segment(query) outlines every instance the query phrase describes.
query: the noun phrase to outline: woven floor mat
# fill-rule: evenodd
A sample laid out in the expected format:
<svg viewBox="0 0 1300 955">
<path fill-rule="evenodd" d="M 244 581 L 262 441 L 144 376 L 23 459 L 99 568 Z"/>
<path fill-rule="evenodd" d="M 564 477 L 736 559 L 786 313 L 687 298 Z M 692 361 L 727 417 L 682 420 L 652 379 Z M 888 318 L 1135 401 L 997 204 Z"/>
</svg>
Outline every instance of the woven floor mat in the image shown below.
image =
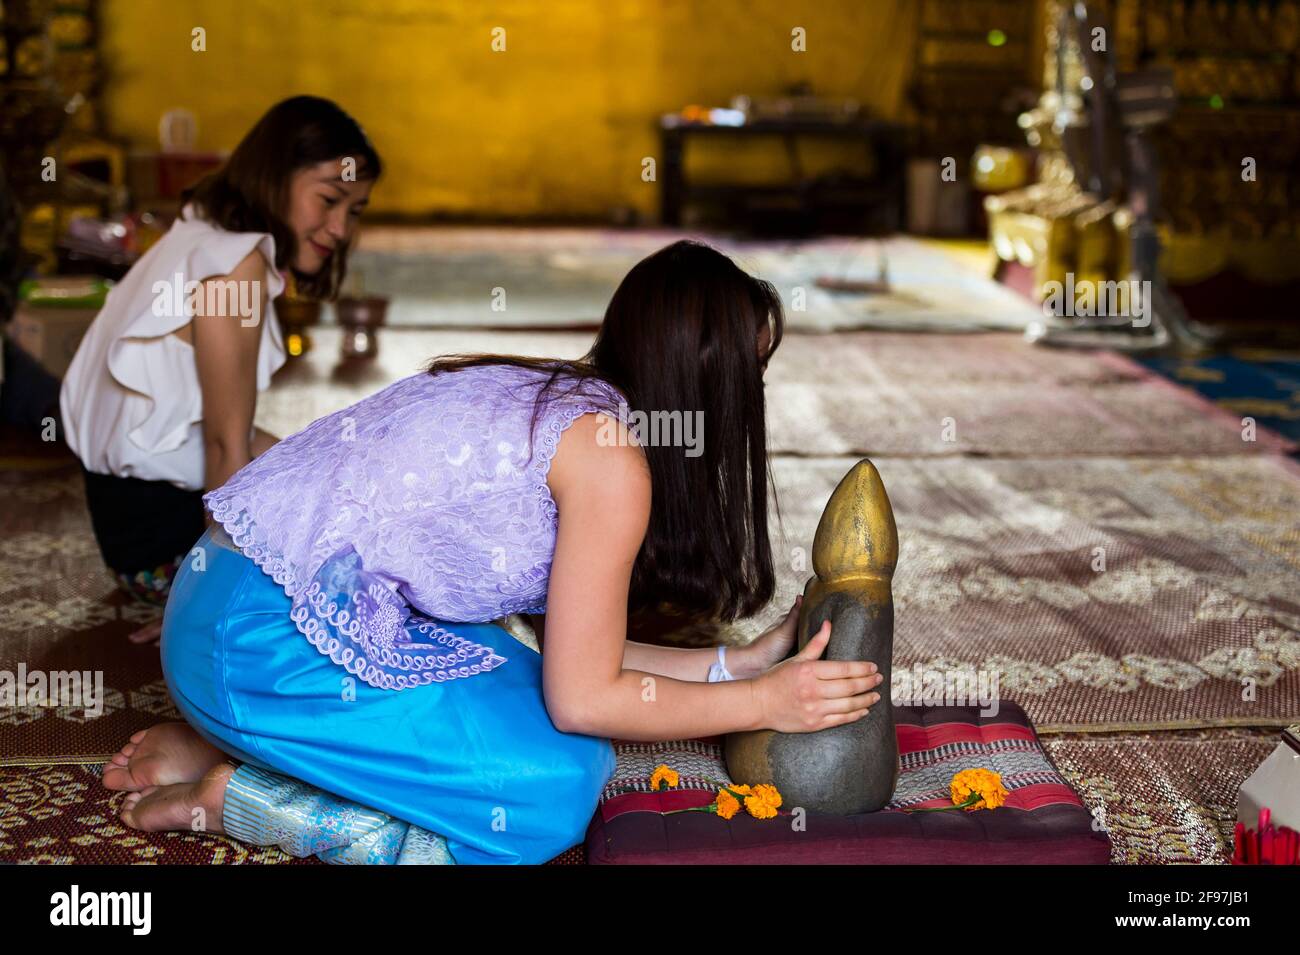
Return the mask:
<svg viewBox="0 0 1300 955">
<path fill-rule="evenodd" d="M 323 865 L 315 856 L 302 859 L 292 857 L 277 848 L 247 845 L 222 836 L 185 832 L 143 833 L 125 826 L 118 817 L 125 794 L 103 788 L 98 763 L 68 762 L 23 766 L 0 766 L 0 862 L 26 864 L 309 865 Z M 585 847 L 578 844 L 546 864 L 585 864 Z"/>
<path fill-rule="evenodd" d="M 894 658 L 894 696 L 920 689 L 931 672 L 996 676 L 1000 694 L 1023 705 L 1040 732 L 1247 725 L 1286 725 L 1300 712 L 1300 481 L 1293 463 L 1271 456 L 1213 458 L 1032 460 L 876 459 L 895 511 L 901 549 L 894 584 L 896 631 Z M 774 461 L 785 534 L 772 528 L 779 589 L 771 611 L 722 632 L 727 642 L 744 642 L 775 622 L 811 576 L 811 541 L 825 502 L 854 459 Z"/>
<path fill-rule="evenodd" d="M 903 237 L 887 239 L 744 240 L 667 230 L 493 229 L 494 228 L 366 228 L 348 268 L 364 277 L 366 291 L 390 296 L 389 324 L 421 327 L 478 326 L 550 328 L 599 324 L 608 301 L 625 275 L 639 260 L 682 237 L 700 238 L 727 253 L 744 269 L 776 285 L 786 305 L 790 328 L 821 333 L 863 328 L 954 332 L 1022 328 L 1042 313 L 1018 295 L 980 275 L 954 266 L 950 257 L 937 248 Z M 852 281 L 875 281 L 884 266 L 891 288 L 876 294 L 829 291 L 816 284 L 821 277 Z"/>
<path fill-rule="evenodd" d="M 841 333 L 832 337 L 787 335 L 767 374 L 768 451 L 788 455 L 1086 456 L 1090 455 L 1251 454 L 1292 450 L 1293 444 L 1265 429 L 1243 430 L 1240 419 L 1122 357 L 1037 349 L 1013 334 L 913 335 L 882 333 Z M 432 357 L 461 352 L 489 352 L 576 359 L 592 345 L 591 333 L 384 329 L 377 363 L 362 372 L 342 372 L 336 367 L 340 346 L 339 330 L 326 326 L 312 331 L 314 347 L 304 360 L 277 376 L 275 386 L 258 400 L 257 425 L 278 436 L 292 434 L 318 418 L 348 406 L 404 376 L 417 373 Z"/>
<path fill-rule="evenodd" d="M 1070 735 L 1043 739 L 1043 745 L 1064 776 L 1069 780 L 1111 839 L 1113 864 L 1226 863 L 1231 862 L 1238 789 L 1279 743 L 1277 731 L 1250 729 L 1220 729 L 1165 733 L 1113 735 Z"/>
</svg>

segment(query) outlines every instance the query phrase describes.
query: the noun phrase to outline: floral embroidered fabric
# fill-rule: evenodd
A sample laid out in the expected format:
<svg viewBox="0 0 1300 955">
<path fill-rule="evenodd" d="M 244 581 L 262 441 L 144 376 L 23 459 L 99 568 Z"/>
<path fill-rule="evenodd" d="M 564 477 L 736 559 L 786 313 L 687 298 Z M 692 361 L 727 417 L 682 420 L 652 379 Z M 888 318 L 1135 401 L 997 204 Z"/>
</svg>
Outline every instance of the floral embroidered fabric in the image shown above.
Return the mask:
<svg viewBox="0 0 1300 955">
<path fill-rule="evenodd" d="M 628 408 L 619 390 L 604 382 L 558 378 L 530 431 L 534 400 L 550 373 L 499 365 L 409 377 L 282 440 L 203 499 L 239 549 L 286 590 L 296 627 L 318 650 L 373 686 L 396 689 L 476 675 L 505 663 L 505 658 L 444 628 L 438 622 L 486 622 L 514 613 L 543 613 L 557 526 L 557 510 L 545 480 L 563 430 L 583 413 L 602 412 L 628 423 Z"/>
</svg>

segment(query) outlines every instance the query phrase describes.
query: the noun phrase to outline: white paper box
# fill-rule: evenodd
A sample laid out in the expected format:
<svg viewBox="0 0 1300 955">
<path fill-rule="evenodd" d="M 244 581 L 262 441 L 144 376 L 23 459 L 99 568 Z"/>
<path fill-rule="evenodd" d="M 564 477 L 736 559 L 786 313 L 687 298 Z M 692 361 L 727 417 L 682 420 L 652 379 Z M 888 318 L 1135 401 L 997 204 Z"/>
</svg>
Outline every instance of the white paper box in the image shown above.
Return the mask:
<svg viewBox="0 0 1300 955">
<path fill-rule="evenodd" d="M 1278 746 L 1242 785 L 1239 791 L 1237 819 L 1249 829 L 1258 828 L 1260 808 L 1271 809 L 1271 821 L 1273 825 L 1300 831 L 1300 724 L 1287 730 Z"/>
</svg>

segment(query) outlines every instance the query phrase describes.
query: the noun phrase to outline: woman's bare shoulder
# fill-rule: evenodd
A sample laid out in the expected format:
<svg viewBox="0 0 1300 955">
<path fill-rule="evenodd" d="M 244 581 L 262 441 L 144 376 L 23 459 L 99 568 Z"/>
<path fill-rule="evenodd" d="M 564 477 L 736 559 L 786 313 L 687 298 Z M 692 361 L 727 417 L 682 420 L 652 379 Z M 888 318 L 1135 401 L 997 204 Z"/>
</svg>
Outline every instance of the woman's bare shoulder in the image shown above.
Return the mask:
<svg viewBox="0 0 1300 955">
<path fill-rule="evenodd" d="M 624 425 L 615 417 L 597 412 L 590 412 L 579 416 L 563 431 L 546 479 L 556 503 L 562 505 L 562 499 L 579 496 L 621 500 L 625 508 L 649 515 L 651 494 L 651 475 L 644 452 Z"/>
</svg>

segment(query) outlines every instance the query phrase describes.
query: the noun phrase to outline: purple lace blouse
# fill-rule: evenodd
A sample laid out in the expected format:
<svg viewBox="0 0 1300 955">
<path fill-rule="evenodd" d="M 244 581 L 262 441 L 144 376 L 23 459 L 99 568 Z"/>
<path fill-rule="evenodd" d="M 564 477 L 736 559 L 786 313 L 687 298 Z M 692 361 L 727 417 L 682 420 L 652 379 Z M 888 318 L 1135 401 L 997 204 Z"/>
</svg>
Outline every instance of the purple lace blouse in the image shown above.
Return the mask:
<svg viewBox="0 0 1300 955">
<path fill-rule="evenodd" d="M 292 601 L 291 616 L 300 632 L 322 653 L 375 687 L 398 689 L 478 674 L 506 662 L 490 648 L 456 636 L 434 621 L 487 622 L 511 613 L 544 613 L 558 514 L 545 479 L 562 433 L 579 415 L 598 410 L 628 423 L 627 399 L 604 381 L 557 380 L 539 414 L 531 444 L 529 428 L 534 399 L 549 373 L 493 364 L 433 376 L 421 373 L 403 380 L 280 441 L 203 499 L 237 547 L 280 585 Z"/>
</svg>

